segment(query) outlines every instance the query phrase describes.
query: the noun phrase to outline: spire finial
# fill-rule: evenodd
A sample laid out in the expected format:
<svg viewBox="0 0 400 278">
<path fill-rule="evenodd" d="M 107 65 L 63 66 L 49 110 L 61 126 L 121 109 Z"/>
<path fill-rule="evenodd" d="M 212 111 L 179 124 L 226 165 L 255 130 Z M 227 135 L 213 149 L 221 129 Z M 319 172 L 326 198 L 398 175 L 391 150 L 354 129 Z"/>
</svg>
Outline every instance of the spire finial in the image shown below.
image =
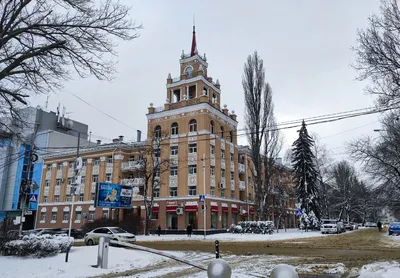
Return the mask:
<svg viewBox="0 0 400 278">
<path fill-rule="evenodd" d="M 193 14 L 193 31 L 195 34 L 195 14 Z"/>
<path fill-rule="evenodd" d="M 193 14 L 193 34 L 192 39 L 191 52 L 190 56 L 195 56 L 193 55 L 197 54 L 197 45 L 196 40 L 195 23 L 195 18 Z"/>
</svg>

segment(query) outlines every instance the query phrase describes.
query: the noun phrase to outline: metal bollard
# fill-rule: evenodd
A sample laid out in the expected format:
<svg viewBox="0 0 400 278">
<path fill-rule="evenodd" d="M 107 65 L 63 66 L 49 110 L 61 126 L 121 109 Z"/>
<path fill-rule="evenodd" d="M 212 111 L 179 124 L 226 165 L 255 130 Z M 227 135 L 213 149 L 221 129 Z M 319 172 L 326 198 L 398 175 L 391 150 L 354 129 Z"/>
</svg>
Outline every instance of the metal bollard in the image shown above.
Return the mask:
<svg viewBox="0 0 400 278">
<path fill-rule="evenodd" d="M 275 266 L 271 273 L 271 278 L 299 278 L 299 277 L 294 267 L 290 265 L 284 264 L 280 264 Z"/>
<path fill-rule="evenodd" d="M 219 259 L 220 257 L 219 246 L 219 242 L 217 239 L 215 242 L 215 251 L 216 259 Z"/>
<path fill-rule="evenodd" d="M 208 265 L 207 272 L 208 278 L 230 278 L 232 273 L 231 267 L 229 265 L 225 260 L 219 259 L 215 259 L 211 261 L 212 262 Z"/>
<path fill-rule="evenodd" d="M 101 237 L 99 241 L 98 253 L 97 268 L 107 269 L 108 265 L 108 254 L 110 239 L 105 237 Z"/>
</svg>

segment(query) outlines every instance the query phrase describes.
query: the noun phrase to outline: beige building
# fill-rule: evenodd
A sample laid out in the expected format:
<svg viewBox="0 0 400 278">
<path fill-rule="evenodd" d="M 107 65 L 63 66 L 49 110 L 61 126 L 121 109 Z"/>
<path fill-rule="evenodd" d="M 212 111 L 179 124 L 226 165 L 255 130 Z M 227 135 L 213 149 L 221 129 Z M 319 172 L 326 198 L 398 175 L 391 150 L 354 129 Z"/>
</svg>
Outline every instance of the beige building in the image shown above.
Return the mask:
<svg viewBox="0 0 400 278">
<path fill-rule="evenodd" d="M 237 146 L 237 120 L 234 111 L 229 112 L 225 104 L 221 109 L 221 84 L 208 75 L 208 63 L 205 55 L 198 55 L 195 34 L 193 30 L 191 54 L 181 54 L 179 76 L 175 78 L 168 75 L 166 89 L 166 99 L 164 106 L 157 108 L 150 104 L 147 116 L 148 123 L 147 142 L 125 143 L 121 138 L 110 144 L 97 145 L 80 151 L 81 155 L 85 162 L 85 166 L 81 173 L 80 195 L 75 204 L 73 220 L 74 227 L 79 227 L 99 217 L 113 217 L 122 220 L 129 215 L 137 214 L 144 218 L 143 185 L 143 178 L 138 168 L 139 150 L 148 147 L 153 138 L 159 138 L 161 145 L 160 151 L 155 150 L 158 158 L 169 161 L 169 169 L 159 174 L 159 186 L 151 193 L 155 198 L 153 210 L 153 227 L 160 225 L 163 230 L 184 230 L 189 223 L 196 230 L 204 230 L 203 219 L 205 213 L 207 218 L 206 227 L 207 231 L 226 230 L 231 224 L 244 220 L 252 220 L 255 212 L 253 200 L 254 192 L 250 168 L 251 159 L 247 148 Z M 49 166 L 45 170 L 38 211 L 37 227 L 68 227 L 71 202 L 71 188 L 73 173 L 72 161 L 77 154 L 73 151 L 45 157 L 45 163 Z M 102 181 L 130 185 L 137 188 L 138 194 L 134 196 L 132 209 L 123 209 L 122 213 L 118 211 L 94 207 L 95 189 L 97 183 Z M 295 226 L 294 210 L 290 208 L 289 226 Z M 205 195 L 205 203 L 200 202 L 200 195 Z"/>
</svg>

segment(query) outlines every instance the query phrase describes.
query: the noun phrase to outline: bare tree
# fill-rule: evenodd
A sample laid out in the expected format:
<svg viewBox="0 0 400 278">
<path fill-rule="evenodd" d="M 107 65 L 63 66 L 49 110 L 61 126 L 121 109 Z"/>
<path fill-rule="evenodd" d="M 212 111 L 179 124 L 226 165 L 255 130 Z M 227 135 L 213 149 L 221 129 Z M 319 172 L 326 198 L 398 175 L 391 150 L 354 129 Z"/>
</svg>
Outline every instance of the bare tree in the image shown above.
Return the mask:
<svg viewBox="0 0 400 278">
<path fill-rule="evenodd" d="M 400 66 L 400 11 L 396 0 L 381 0 L 381 15 L 373 15 L 369 17 L 369 27 L 365 30 L 358 31 L 358 44 L 354 49 L 356 56 L 356 61 L 354 68 L 358 70 L 359 74 L 358 79 L 363 80 L 369 79 L 373 85 L 367 88 L 367 92 L 378 96 L 378 104 L 391 106 L 400 102 L 400 78 L 399 74 Z"/>
<path fill-rule="evenodd" d="M 329 152 L 325 144 L 321 143 L 319 136 L 315 132 L 311 136 L 315 144 L 311 147 L 314 154 L 314 160 L 316 171 L 317 171 L 319 187 L 321 211 L 323 217 L 329 218 L 330 216 L 329 210 L 330 206 L 329 201 L 329 196 L 331 189 L 329 183 L 328 185 L 329 179 L 329 167 L 332 163 L 332 159 L 329 154 Z"/>
<path fill-rule="evenodd" d="M 56 0 L 52 1 L 44 0 L 1 0 L 0 5 L 0 129 L 11 132 L 9 123 L 6 119 L 11 119 L 15 122 L 23 122 L 23 117 L 18 114 L 19 108 L 28 105 L 28 98 L 35 94 L 45 94 L 56 91 L 62 88 L 63 83 L 71 79 L 76 72 L 80 78 L 93 75 L 100 80 L 108 80 L 112 78 L 115 71 L 115 63 L 110 55 L 115 55 L 116 39 L 131 40 L 138 37 L 137 29 L 141 27 L 129 19 L 129 8 L 120 4 L 115 0 L 96 1 L 92 0 Z"/>
<path fill-rule="evenodd" d="M 293 179 L 289 171 L 285 167 L 281 166 L 276 166 L 276 171 L 274 187 L 274 191 L 275 195 L 273 207 L 274 207 L 274 213 L 276 213 L 277 218 L 277 222 L 276 231 L 279 232 L 279 228 L 281 225 L 281 220 L 286 218 L 288 215 L 287 211 L 288 203 L 291 198 L 295 198 L 295 194 L 294 189 L 291 185 Z M 285 232 L 287 227 L 285 226 Z"/>
<path fill-rule="evenodd" d="M 242 79 L 242 83 L 245 99 L 245 123 L 252 155 L 253 163 L 253 167 L 252 171 L 255 188 L 255 198 L 257 209 L 257 217 L 260 221 L 266 219 L 268 206 L 266 206 L 267 198 L 269 192 L 272 179 L 272 171 L 270 166 L 274 163 L 276 156 L 280 152 L 281 143 L 278 130 L 276 132 L 276 124 L 274 114 L 274 109 L 272 99 L 272 91 L 268 83 L 265 82 L 265 69 L 262 61 L 256 50 L 253 55 L 249 55 L 244 66 L 244 73 Z M 265 176 L 263 179 L 262 163 L 265 168 Z M 261 155 L 264 146 L 264 159 Z"/>
<path fill-rule="evenodd" d="M 160 178 L 165 172 L 169 171 L 169 164 L 170 166 L 169 156 L 162 155 L 162 145 L 167 143 L 166 137 L 157 136 L 149 140 L 147 146 L 139 152 L 139 158 L 139 172 L 141 177 L 143 177 L 143 195 L 145 211 L 145 235 L 149 235 L 150 230 L 154 204 L 155 192 L 159 192 L 160 188 L 163 184 L 161 178 Z"/>
</svg>

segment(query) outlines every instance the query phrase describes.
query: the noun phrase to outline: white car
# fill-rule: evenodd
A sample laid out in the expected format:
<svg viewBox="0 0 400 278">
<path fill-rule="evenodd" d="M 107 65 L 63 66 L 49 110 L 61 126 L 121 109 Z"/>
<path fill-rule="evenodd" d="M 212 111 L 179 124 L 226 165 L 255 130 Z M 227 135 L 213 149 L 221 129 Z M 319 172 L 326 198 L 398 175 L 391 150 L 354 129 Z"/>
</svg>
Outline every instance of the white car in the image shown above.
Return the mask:
<svg viewBox="0 0 400 278">
<path fill-rule="evenodd" d="M 84 239 L 85 244 L 87 245 L 91 245 L 98 244 L 101 237 L 109 237 L 110 239 L 111 240 L 124 242 L 128 243 L 132 243 L 136 242 L 136 238 L 134 234 L 130 233 L 129 233 L 121 228 L 117 227 L 101 227 L 93 230 L 85 234 Z"/>
<path fill-rule="evenodd" d="M 343 222 L 337 220 L 331 219 L 324 219 L 320 229 L 322 233 L 322 234 L 329 233 L 336 233 L 338 234 L 344 232 L 345 229 L 344 228 Z"/>
</svg>

